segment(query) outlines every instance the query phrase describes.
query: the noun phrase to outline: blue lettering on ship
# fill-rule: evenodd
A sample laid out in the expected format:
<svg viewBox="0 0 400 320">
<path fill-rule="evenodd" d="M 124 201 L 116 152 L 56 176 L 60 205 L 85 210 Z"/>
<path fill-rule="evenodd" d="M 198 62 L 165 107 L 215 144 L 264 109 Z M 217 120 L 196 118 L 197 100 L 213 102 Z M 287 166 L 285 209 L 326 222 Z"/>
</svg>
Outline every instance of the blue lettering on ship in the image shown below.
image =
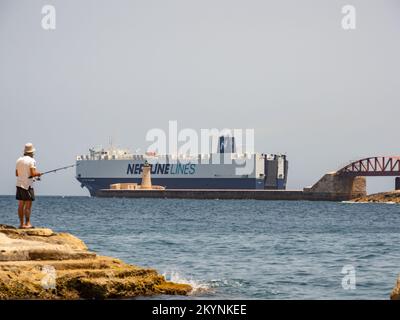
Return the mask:
<svg viewBox="0 0 400 320">
<path fill-rule="evenodd" d="M 156 163 L 158 164 L 151 164 L 151 174 L 160 174 L 164 175 L 171 174 L 176 174 L 191 175 L 195 174 L 196 170 L 196 164 L 186 163 L 188 164 L 183 164 L 179 163 L 175 164 L 162 164 Z M 136 175 L 140 175 L 143 171 L 143 164 L 133 163 L 128 165 L 126 174 Z"/>
</svg>

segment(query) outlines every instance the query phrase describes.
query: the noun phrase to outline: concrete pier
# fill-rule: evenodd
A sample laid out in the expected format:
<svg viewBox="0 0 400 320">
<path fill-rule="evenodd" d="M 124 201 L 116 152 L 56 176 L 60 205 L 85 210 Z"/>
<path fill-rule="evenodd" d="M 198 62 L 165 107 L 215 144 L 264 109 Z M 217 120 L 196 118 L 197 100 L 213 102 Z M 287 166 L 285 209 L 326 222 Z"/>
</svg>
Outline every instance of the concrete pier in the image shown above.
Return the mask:
<svg viewBox="0 0 400 320">
<path fill-rule="evenodd" d="M 332 201 L 344 201 L 352 199 L 349 195 L 328 193 L 307 192 L 299 190 L 234 190 L 200 189 L 177 189 L 155 190 L 120 190 L 102 189 L 97 192 L 96 196 L 100 197 L 117 198 L 144 198 L 189 199 L 230 199 L 243 200 L 247 199 L 260 200 L 287 200 Z"/>
<path fill-rule="evenodd" d="M 366 182 L 365 177 L 353 177 L 341 176 L 335 173 L 327 173 L 320 180 L 311 187 L 300 190 L 280 190 L 232 189 L 167 189 L 161 190 L 147 189 L 138 189 L 134 190 L 122 189 L 101 189 L 96 192 L 96 197 L 133 198 L 164 198 L 187 199 L 232 199 L 243 200 L 247 199 L 262 200 L 286 200 L 333 201 L 345 201 L 364 196 L 366 195 Z"/>
</svg>

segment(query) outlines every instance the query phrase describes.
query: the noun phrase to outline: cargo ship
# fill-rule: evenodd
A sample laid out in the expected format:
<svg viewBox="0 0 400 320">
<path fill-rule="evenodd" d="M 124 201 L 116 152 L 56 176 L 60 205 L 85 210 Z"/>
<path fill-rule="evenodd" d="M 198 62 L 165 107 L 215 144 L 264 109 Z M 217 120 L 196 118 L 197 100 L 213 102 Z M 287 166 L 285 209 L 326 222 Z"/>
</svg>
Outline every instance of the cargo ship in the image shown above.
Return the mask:
<svg viewBox="0 0 400 320">
<path fill-rule="evenodd" d="M 112 148 L 104 149 L 90 149 L 89 154 L 78 156 L 76 162 L 76 179 L 81 183 L 81 187 L 86 187 L 91 196 L 95 196 L 98 190 L 109 188 L 111 184 L 122 183 L 140 183 L 143 166 L 146 161 L 151 165 L 151 177 L 154 184 L 162 186 L 168 189 L 259 189 L 282 190 L 286 189 L 288 166 L 287 156 L 283 154 L 245 153 L 236 153 L 235 138 L 221 136 L 218 140 L 216 153 L 194 155 L 158 155 L 154 153 L 137 154 L 131 153 L 126 150 Z"/>
</svg>

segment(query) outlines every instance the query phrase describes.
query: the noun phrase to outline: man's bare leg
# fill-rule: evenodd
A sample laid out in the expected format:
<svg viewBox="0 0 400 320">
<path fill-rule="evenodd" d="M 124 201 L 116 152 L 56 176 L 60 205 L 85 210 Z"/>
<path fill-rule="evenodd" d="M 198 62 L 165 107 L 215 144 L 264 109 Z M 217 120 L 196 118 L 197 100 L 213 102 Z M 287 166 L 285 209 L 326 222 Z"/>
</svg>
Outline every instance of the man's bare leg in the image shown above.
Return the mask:
<svg viewBox="0 0 400 320">
<path fill-rule="evenodd" d="M 26 201 L 25 210 L 25 223 L 24 228 L 31 228 L 32 226 L 30 222 L 31 209 L 32 205 L 32 201 Z"/>
<path fill-rule="evenodd" d="M 18 214 L 20 222 L 20 224 L 19 228 L 23 228 L 25 226 L 24 222 L 25 208 L 25 201 L 19 200 L 18 203 Z"/>
</svg>

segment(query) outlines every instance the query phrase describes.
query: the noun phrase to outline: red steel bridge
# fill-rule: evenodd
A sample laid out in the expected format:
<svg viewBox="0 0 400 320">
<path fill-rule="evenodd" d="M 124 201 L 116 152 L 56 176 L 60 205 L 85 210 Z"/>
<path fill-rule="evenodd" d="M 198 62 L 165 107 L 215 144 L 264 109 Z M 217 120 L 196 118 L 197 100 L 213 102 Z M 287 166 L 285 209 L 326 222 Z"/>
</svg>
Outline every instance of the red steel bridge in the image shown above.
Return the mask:
<svg viewBox="0 0 400 320">
<path fill-rule="evenodd" d="M 353 177 L 360 176 L 400 176 L 400 156 L 383 156 L 379 157 L 372 157 L 358 160 L 351 163 L 347 165 L 341 169 L 337 171 L 337 174 L 344 176 L 349 176 Z"/>
</svg>

